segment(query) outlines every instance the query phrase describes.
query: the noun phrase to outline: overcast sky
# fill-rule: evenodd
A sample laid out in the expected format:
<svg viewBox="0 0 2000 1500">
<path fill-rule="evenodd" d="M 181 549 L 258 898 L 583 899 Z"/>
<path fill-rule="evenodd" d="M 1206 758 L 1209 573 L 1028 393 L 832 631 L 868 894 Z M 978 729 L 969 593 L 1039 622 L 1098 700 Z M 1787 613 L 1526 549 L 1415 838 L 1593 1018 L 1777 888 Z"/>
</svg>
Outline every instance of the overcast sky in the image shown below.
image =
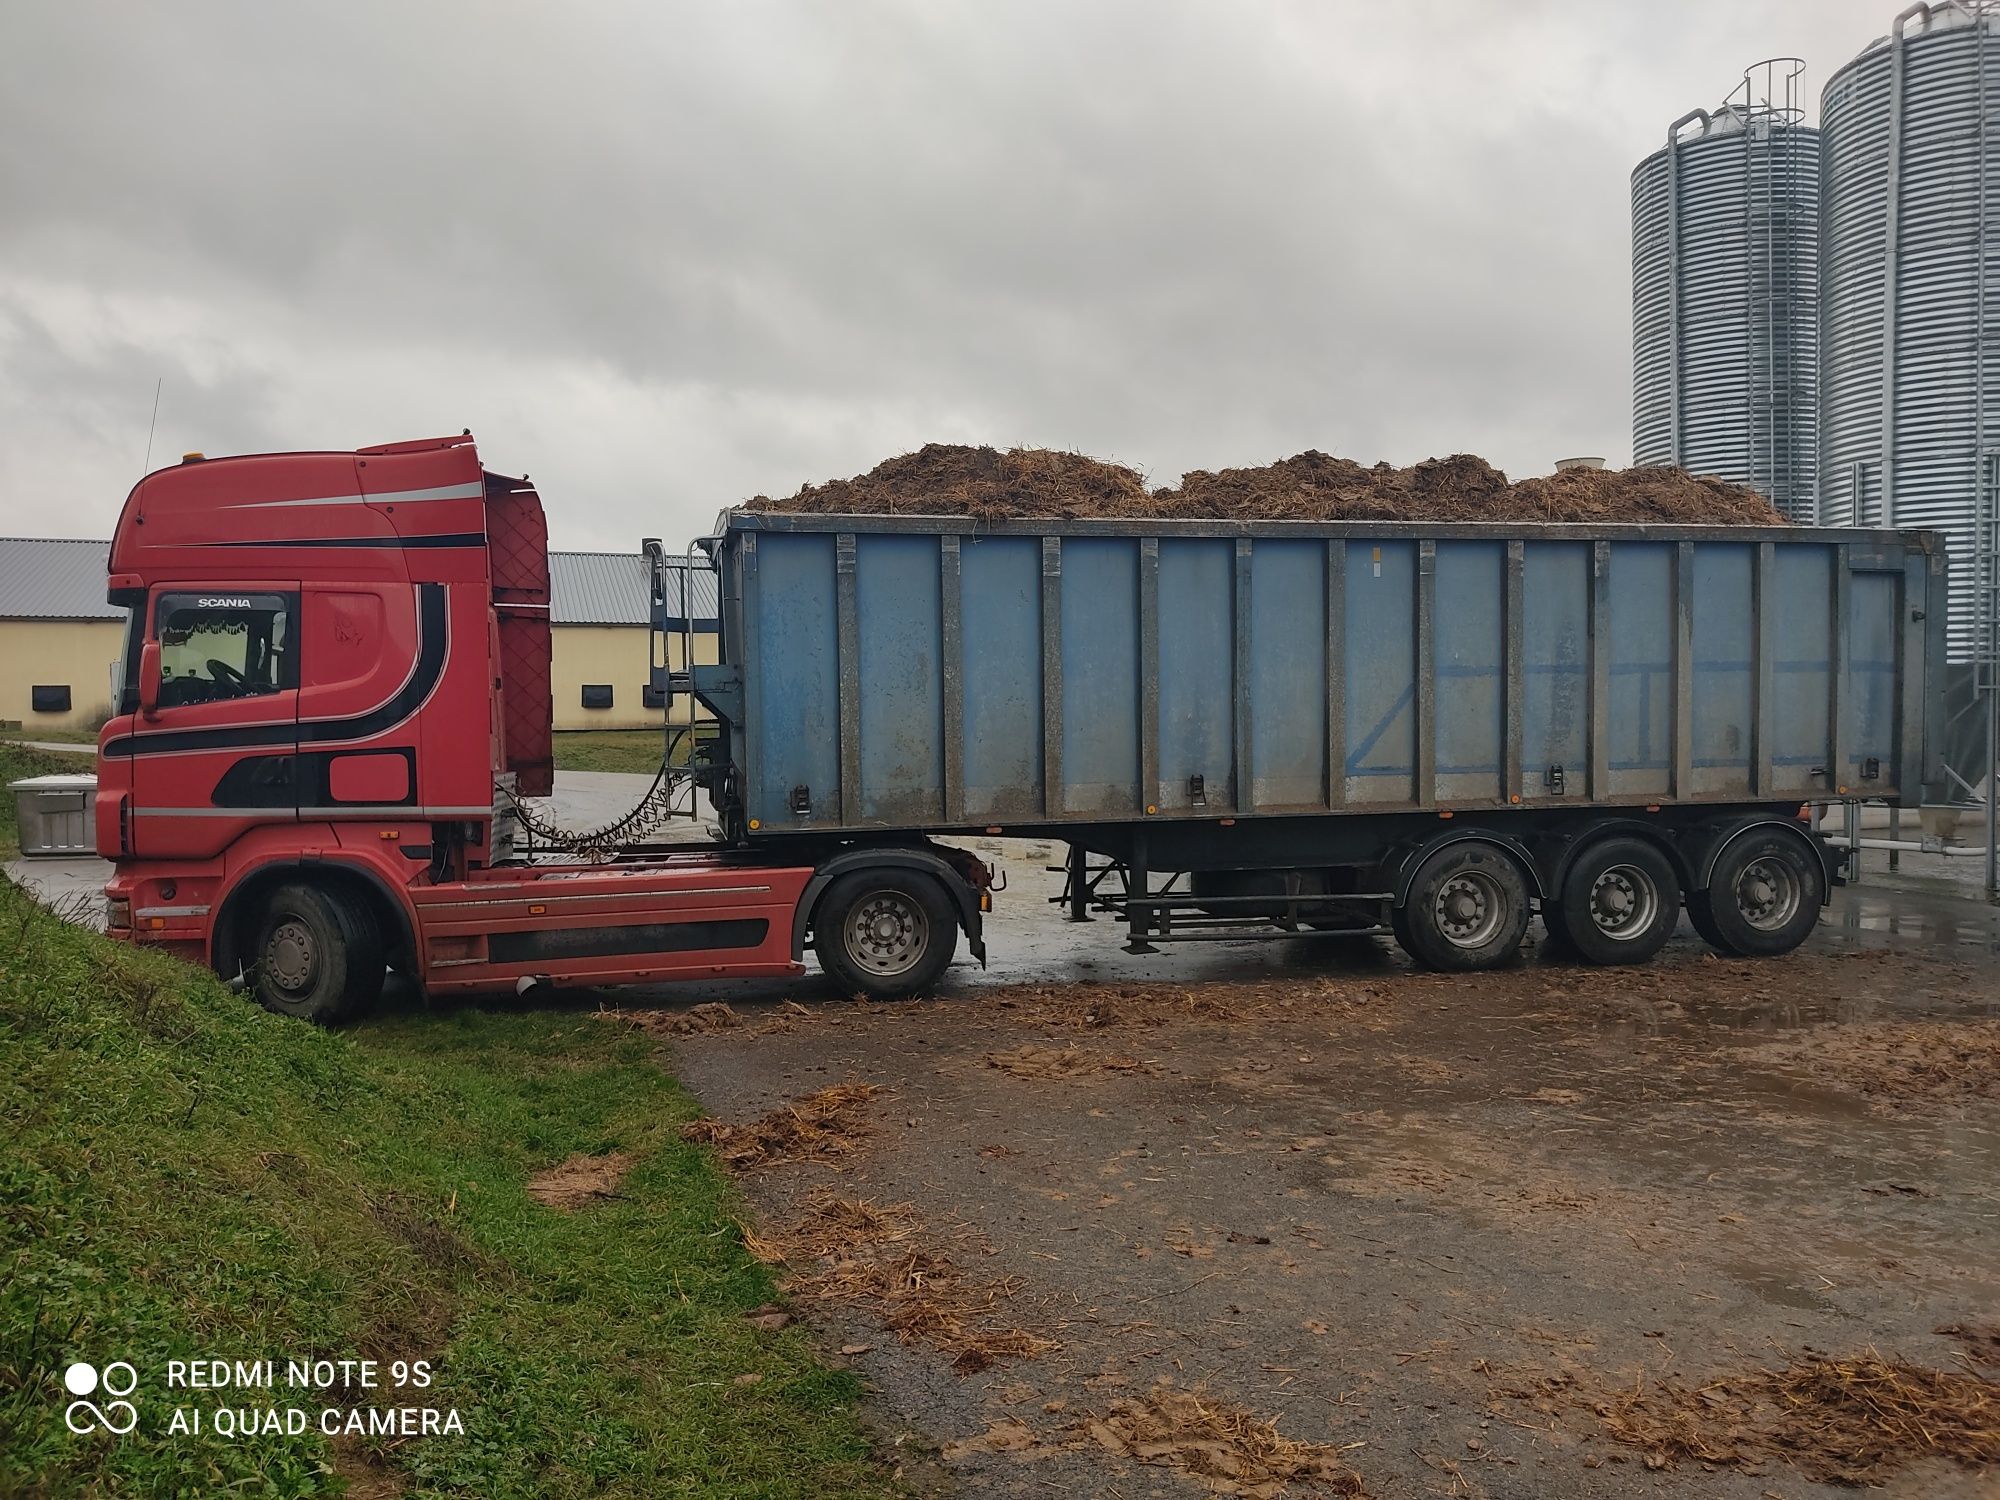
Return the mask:
<svg viewBox="0 0 2000 1500">
<path fill-rule="evenodd" d="M 1755 58 L 1802 54 L 1812 112 L 1827 76 L 1889 25 L 1894 0 L 1295 0 L 994 0 L 302 5 L 7 0 L 0 8 L 0 534 L 106 536 L 144 460 L 156 379 L 163 384 L 151 456 L 361 445 L 472 428 L 489 467 L 534 476 L 560 546 L 630 548 L 642 534 L 682 541 L 739 498 L 857 472 L 929 440 L 1070 447 L 1135 465 L 1156 480 L 1318 448 L 1370 461 L 1474 450 L 1520 476 L 1573 452 L 1629 457 L 1629 172 L 1677 114 L 1718 102 Z"/>
</svg>

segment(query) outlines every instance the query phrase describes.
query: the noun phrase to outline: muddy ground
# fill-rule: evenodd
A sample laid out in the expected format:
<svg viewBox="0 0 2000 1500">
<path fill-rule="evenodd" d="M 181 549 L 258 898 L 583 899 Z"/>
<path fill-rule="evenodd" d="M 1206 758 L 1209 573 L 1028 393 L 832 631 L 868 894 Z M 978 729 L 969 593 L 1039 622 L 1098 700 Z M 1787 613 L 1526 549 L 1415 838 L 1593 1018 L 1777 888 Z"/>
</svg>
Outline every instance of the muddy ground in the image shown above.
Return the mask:
<svg viewBox="0 0 2000 1500">
<path fill-rule="evenodd" d="M 885 1441 L 921 1487 L 983 1495 L 1198 1495 L 1218 1482 L 1184 1474 L 1186 1458 L 1091 1426 L 1167 1381 L 1336 1454 L 1372 1495 L 1792 1497 L 1840 1493 L 1811 1454 L 1717 1463 L 1609 1438 L 1590 1400 L 1670 1378 L 1698 1391 L 1716 1376 L 1871 1350 L 1950 1372 L 1979 1372 L 1976 1346 L 1934 1330 L 2000 1320 L 2000 913 L 1960 899 L 1845 891 L 1807 950 L 1784 962 L 1721 962 L 1685 934 L 1644 970 L 1590 970 L 1543 960 L 1469 979 L 1422 975 L 1373 942 L 1280 943 L 1135 958 L 1119 954 L 1109 922 L 1067 928 L 1037 906 L 1055 888 L 1034 848 L 1013 847 L 989 973 L 958 966 L 947 996 L 907 1005 L 850 1004 L 813 982 L 742 989 L 693 1020 L 687 991 L 621 1002 L 671 1048 L 674 1066 L 717 1118 L 739 1124 L 833 1084 L 875 1085 L 856 1106 L 853 1147 L 744 1174 L 765 1253 L 831 1203 L 890 1211 L 844 1260 L 793 1252 L 801 1311 L 867 1380 Z M 986 1366 L 881 1286 L 829 1302 L 822 1293 L 884 1252 L 940 1283 L 965 1328 L 1035 1336 Z M 1903 1495 L 1994 1494 L 1994 1483 L 1943 1461 L 1896 1458 L 1871 1476 Z M 1267 1493 L 1221 1444 L 1222 1492 Z M 1308 1476 L 1290 1493 L 1342 1492 Z"/>
</svg>

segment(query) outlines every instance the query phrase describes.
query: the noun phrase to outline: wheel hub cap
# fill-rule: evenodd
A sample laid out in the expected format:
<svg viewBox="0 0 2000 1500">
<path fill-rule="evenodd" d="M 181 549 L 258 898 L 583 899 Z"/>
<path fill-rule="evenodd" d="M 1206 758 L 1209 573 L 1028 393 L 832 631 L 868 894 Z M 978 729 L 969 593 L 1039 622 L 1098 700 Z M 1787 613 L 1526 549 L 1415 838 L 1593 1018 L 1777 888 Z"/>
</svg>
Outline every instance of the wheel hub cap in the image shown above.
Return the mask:
<svg viewBox="0 0 2000 1500">
<path fill-rule="evenodd" d="M 929 943 L 928 921 L 920 905 L 900 892 L 881 892 L 864 898 L 854 907 L 846 925 L 846 947 L 849 955 L 859 967 L 878 976 L 896 976 L 917 965 Z"/>
<path fill-rule="evenodd" d="M 1748 924 L 1762 931 L 1776 931 L 1791 923 L 1798 911 L 1804 894 L 1794 869 L 1782 860 L 1768 856 L 1748 864 L 1738 882 L 1736 894 L 1739 913 Z"/>
<path fill-rule="evenodd" d="M 1658 913 L 1660 897 L 1654 882 L 1644 870 L 1629 864 L 1607 868 L 1594 881 L 1590 898 L 1590 912 L 1594 924 L 1604 935 L 1623 940 L 1640 936 L 1651 928 Z"/>
<path fill-rule="evenodd" d="M 1438 930 L 1447 940 L 1460 947 L 1480 948 L 1492 940 L 1503 922 L 1505 903 L 1500 890 L 1493 878 L 1482 872 L 1467 870 L 1453 876 L 1438 889 L 1432 908 Z"/>
<path fill-rule="evenodd" d="M 275 928 L 267 944 L 264 957 L 266 969 L 279 986 L 289 991 L 297 991 L 310 987 L 315 967 L 315 951 L 311 932 L 299 921 L 286 921 Z"/>
</svg>

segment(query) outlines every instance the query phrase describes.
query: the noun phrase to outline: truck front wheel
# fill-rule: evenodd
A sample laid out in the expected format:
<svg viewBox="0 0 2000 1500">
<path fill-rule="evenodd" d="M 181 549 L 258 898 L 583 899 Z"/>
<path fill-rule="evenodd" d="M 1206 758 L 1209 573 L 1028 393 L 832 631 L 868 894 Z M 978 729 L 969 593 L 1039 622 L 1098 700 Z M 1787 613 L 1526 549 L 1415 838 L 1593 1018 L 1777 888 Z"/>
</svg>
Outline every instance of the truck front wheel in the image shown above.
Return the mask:
<svg viewBox="0 0 2000 1500">
<path fill-rule="evenodd" d="M 844 993 L 880 999 L 904 998 L 927 990 L 937 981 L 955 954 L 959 923 L 947 892 L 933 879 L 919 871 L 887 868 L 878 871 L 860 870 L 841 876 L 826 890 L 813 915 L 813 946 L 822 969 Z"/>
<path fill-rule="evenodd" d="M 335 894 L 307 884 L 285 884 L 273 891 L 265 904 L 246 966 L 248 987 L 261 1005 L 276 1013 L 321 1023 L 333 1022 L 370 1004 L 381 989 L 385 967 L 381 936 L 371 913 Z"/>
</svg>

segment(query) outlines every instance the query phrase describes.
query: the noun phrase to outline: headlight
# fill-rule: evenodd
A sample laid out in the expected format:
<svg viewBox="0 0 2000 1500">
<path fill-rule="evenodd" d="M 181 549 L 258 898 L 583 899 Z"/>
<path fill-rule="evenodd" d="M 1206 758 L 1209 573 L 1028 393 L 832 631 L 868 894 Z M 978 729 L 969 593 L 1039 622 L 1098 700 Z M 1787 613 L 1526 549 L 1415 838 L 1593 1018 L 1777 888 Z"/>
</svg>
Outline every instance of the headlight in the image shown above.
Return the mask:
<svg viewBox="0 0 2000 1500">
<path fill-rule="evenodd" d="M 132 910 L 130 900 L 125 898 L 108 898 L 107 903 L 107 927 L 114 929 L 129 929 L 132 924 Z"/>
</svg>

